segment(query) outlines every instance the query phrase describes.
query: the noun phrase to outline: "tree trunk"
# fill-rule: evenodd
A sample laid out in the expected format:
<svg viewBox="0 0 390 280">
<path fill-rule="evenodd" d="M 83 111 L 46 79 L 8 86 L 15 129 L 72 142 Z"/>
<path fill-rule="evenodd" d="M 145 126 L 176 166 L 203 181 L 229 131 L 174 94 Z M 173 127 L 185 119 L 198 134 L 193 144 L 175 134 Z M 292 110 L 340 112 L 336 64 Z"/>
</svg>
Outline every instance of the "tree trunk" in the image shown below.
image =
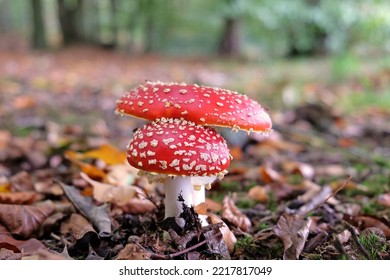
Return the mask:
<svg viewBox="0 0 390 280">
<path fill-rule="evenodd" d="M 118 46 L 118 30 L 117 11 L 117 1 L 115 0 L 111 0 L 111 24 L 112 40 L 112 44 L 113 48 L 119 47 Z"/>
<path fill-rule="evenodd" d="M 46 34 L 44 25 L 43 10 L 42 1 L 40 0 L 33 0 L 29 3 L 31 3 L 32 11 L 33 29 L 32 34 L 32 44 L 33 48 L 38 49 L 42 49 L 47 47 L 46 38 Z"/>
<path fill-rule="evenodd" d="M 78 31 L 78 26 L 77 13 L 80 6 L 80 0 L 75 0 L 77 1 L 72 2 L 73 6 L 69 5 L 66 0 L 58 0 L 58 11 L 60 24 L 63 37 L 63 41 L 64 45 L 68 45 L 77 42 L 81 40 L 81 33 L 79 29 Z"/>
<path fill-rule="evenodd" d="M 156 29 L 154 16 L 155 2 L 154 0 L 148 0 L 141 3 L 143 4 L 142 8 L 145 14 L 146 19 L 145 30 L 144 52 L 146 53 L 150 53 L 154 51 L 155 49 L 155 38 L 156 34 L 155 29 Z"/>
<path fill-rule="evenodd" d="M 224 56 L 235 57 L 240 55 L 241 51 L 241 36 L 239 26 L 239 19 L 235 18 L 226 17 L 224 19 L 224 23 L 222 35 L 220 41 L 219 40 L 218 54 Z"/>
</svg>

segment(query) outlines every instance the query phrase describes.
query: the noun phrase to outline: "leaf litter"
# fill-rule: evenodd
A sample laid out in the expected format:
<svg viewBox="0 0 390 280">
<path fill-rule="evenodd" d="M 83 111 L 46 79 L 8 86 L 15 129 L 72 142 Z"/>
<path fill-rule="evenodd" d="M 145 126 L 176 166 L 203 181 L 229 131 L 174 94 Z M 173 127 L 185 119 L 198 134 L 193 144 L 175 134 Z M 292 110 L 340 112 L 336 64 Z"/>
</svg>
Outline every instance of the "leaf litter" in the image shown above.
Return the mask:
<svg viewBox="0 0 390 280">
<path fill-rule="evenodd" d="M 255 134 L 247 135 L 222 131 L 234 156 L 229 172 L 222 181 L 214 183 L 204 206 L 195 208 L 183 204 L 183 217 L 190 221 L 183 230 L 170 220 L 164 220 L 164 192 L 161 183 L 149 184 L 146 178 L 138 176 L 137 170 L 127 164 L 124 149 L 135 127 L 142 125 L 142 121 L 116 117 L 113 113 L 116 99 L 128 89 L 145 79 L 213 83 L 212 79 L 198 73 L 225 71 L 224 87 L 233 88 L 229 80 L 258 79 L 258 69 L 240 67 L 241 72 L 220 69 L 220 64 L 201 63 L 195 67 L 191 61 L 169 61 L 156 57 L 148 60 L 128 58 L 121 55 L 76 48 L 59 52 L 57 56 L 47 56 L 47 72 L 33 71 L 38 58 L 28 53 L 16 54 L 3 52 L 0 56 L 0 91 L 5 93 L 0 98 L 0 259 L 390 259 L 390 198 L 390 142 L 389 110 L 374 107 L 349 114 L 338 110 L 335 100 L 356 85 L 356 81 L 344 81 L 342 85 L 311 82 L 303 86 L 303 95 L 308 89 L 333 95 L 333 99 L 319 94 L 309 102 L 294 105 L 285 110 L 271 109 L 275 130 L 268 138 Z M 242 91 L 249 94 L 278 90 L 277 86 L 264 79 L 265 88 L 253 82 L 243 86 Z M 104 75 L 98 69 L 105 68 L 109 60 L 116 74 Z M 206 215 L 209 225 L 201 228 L 197 221 L 197 214 Z M 9 70 L 10 63 L 18 63 L 18 70 Z M 80 63 L 89 57 L 92 63 Z"/>
</svg>

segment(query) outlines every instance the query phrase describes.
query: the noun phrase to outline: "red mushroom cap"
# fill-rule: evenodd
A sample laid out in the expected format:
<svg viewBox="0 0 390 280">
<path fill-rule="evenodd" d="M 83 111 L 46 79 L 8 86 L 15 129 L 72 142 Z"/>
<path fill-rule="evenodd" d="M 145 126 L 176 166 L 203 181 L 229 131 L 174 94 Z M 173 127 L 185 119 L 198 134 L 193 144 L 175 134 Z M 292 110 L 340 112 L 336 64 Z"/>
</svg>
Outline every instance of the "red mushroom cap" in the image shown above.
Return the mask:
<svg viewBox="0 0 390 280">
<path fill-rule="evenodd" d="M 223 175 L 230 164 L 231 157 L 225 140 L 214 129 L 201 126 L 189 121 L 176 119 L 162 119 L 155 122 L 149 123 L 136 131 L 133 139 L 128 143 L 127 158 L 129 164 L 137 168 L 148 172 L 171 175 L 196 176 L 200 176 Z"/>
<path fill-rule="evenodd" d="M 246 96 L 233 91 L 213 87 L 201 86 L 194 84 L 174 83 L 148 82 L 144 85 L 140 85 L 126 94 L 119 100 L 117 101 L 116 112 L 120 114 L 132 116 L 152 121 L 161 118 L 182 118 L 193 122 L 197 124 L 205 125 L 229 127 L 242 130 L 262 132 L 270 132 L 272 125 L 271 120 L 268 114 L 260 104 Z"/>
</svg>

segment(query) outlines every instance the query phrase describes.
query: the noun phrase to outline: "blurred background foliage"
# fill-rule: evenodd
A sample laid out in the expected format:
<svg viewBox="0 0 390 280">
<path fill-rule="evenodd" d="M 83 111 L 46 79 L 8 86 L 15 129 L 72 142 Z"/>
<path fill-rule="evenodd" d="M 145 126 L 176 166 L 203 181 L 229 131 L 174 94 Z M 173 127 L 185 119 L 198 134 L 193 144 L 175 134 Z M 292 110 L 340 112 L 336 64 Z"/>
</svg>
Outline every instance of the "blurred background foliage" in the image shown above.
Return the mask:
<svg viewBox="0 0 390 280">
<path fill-rule="evenodd" d="M 57 49 L 73 43 L 86 43 L 113 49 L 118 49 L 132 54 L 149 53 L 184 55 L 209 55 L 238 56 L 246 59 L 255 60 L 279 57 L 311 56 L 325 54 L 334 54 L 338 55 L 353 51 L 359 54 L 386 53 L 390 52 L 390 1 L 384 0 L 218 0 L 211 1 L 197 0 L 131 0 L 127 1 L 113 0 L 12 0 L 0 0 L 0 37 L 14 39 L 6 41 L 8 45 L 21 40 L 28 46 L 36 48 Z"/>
</svg>

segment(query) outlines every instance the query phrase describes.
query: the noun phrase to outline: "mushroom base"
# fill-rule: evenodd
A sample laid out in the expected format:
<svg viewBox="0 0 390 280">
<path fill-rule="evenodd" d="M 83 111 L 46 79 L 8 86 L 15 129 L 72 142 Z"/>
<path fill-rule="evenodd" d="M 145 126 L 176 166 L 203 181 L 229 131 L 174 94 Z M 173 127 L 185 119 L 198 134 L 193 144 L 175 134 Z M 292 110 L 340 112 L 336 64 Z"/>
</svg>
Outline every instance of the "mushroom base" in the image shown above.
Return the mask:
<svg viewBox="0 0 390 280">
<path fill-rule="evenodd" d="M 185 221 L 179 217 L 183 210 L 183 206 L 182 203 L 185 203 L 189 207 L 193 206 L 193 187 L 191 183 L 191 177 L 185 177 L 177 176 L 172 178 L 167 177 L 165 180 L 165 218 L 171 217 L 175 217 L 178 225 L 182 227 L 185 223 Z M 179 200 L 180 195 L 183 201 Z"/>
</svg>

